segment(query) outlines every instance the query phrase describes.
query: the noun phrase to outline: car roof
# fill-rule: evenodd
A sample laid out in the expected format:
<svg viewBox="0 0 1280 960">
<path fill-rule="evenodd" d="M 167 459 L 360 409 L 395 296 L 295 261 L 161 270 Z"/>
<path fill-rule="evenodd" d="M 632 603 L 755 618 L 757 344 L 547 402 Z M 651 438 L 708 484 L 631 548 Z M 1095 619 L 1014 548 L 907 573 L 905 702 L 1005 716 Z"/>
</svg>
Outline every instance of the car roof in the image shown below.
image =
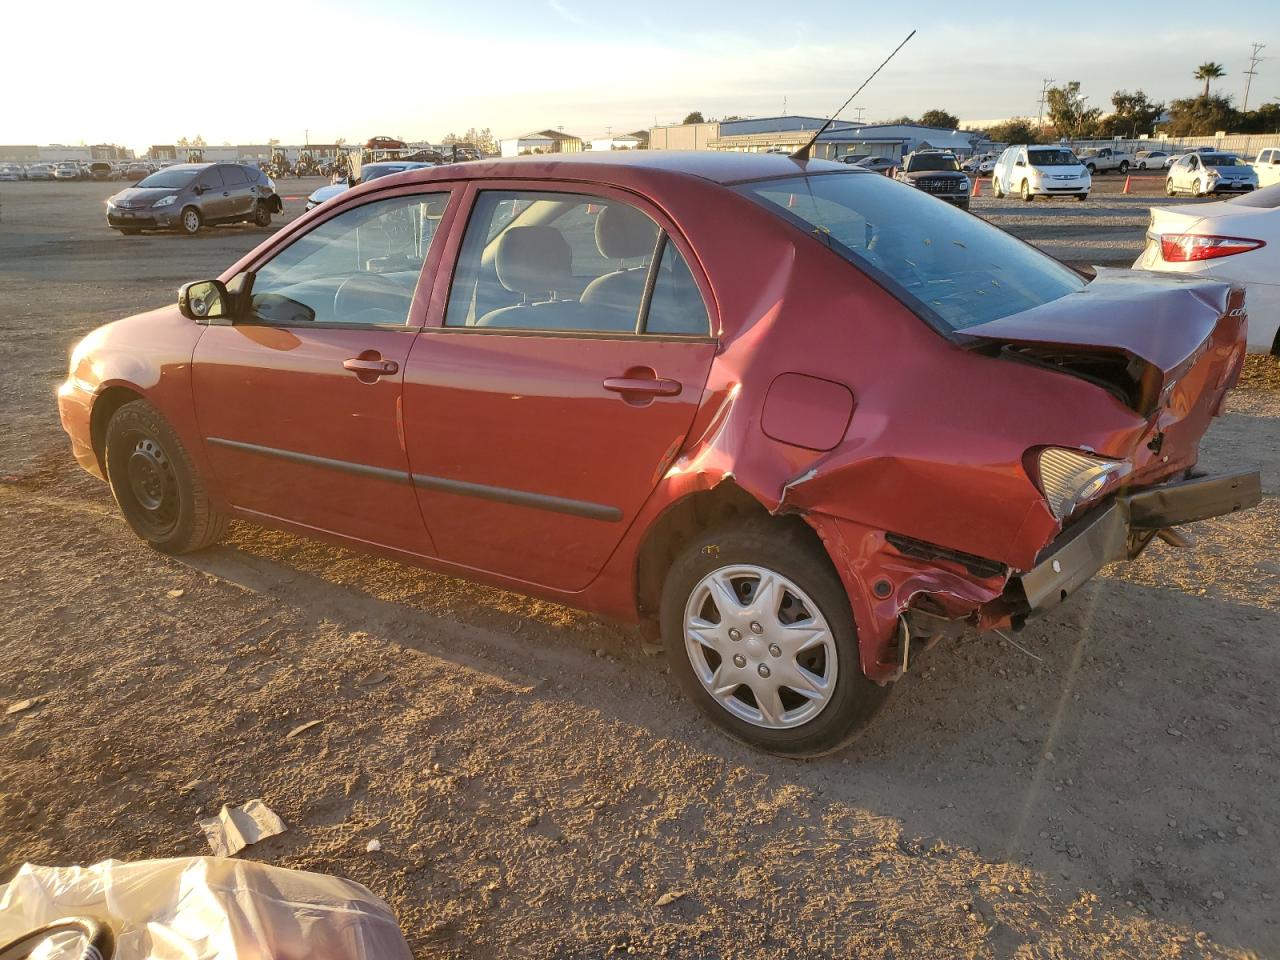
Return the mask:
<svg viewBox="0 0 1280 960">
<path fill-rule="evenodd" d="M 553 179 L 577 179 L 625 184 L 641 182 L 665 175 L 682 175 L 724 184 L 797 175 L 809 172 L 831 172 L 850 173 L 848 165 L 822 160 L 800 161 L 783 154 L 747 153 L 708 151 L 603 151 L 529 156 L 474 161 L 464 165 L 430 166 L 406 172 L 399 176 L 412 180 L 464 180 L 506 178 Z"/>
</svg>

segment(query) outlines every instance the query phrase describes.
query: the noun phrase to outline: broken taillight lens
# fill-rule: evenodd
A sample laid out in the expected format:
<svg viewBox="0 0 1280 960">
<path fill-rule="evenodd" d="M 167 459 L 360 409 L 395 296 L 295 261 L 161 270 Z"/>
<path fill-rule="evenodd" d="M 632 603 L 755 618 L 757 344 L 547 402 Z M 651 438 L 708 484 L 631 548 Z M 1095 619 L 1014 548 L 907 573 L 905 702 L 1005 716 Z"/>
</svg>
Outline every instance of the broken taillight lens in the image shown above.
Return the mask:
<svg viewBox="0 0 1280 960">
<path fill-rule="evenodd" d="M 1058 520 L 1064 520 L 1081 506 L 1095 499 L 1114 483 L 1128 474 L 1131 468 L 1126 461 L 1110 460 L 1084 454 L 1068 449 L 1050 447 L 1042 450 L 1038 458 L 1039 482 L 1051 512 Z"/>
<path fill-rule="evenodd" d="M 1168 234 L 1160 237 L 1162 259 L 1167 262 L 1186 262 L 1207 260 L 1231 256 L 1260 248 L 1266 245 L 1264 241 L 1246 238 L 1188 234 Z"/>
</svg>

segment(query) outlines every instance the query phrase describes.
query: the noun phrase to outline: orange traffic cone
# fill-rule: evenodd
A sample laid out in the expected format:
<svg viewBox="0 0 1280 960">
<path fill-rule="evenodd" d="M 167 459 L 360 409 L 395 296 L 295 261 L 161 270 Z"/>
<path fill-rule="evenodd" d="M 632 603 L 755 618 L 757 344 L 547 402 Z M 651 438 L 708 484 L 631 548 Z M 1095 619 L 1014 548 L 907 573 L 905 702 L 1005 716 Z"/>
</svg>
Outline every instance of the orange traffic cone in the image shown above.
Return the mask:
<svg viewBox="0 0 1280 960">
<path fill-rule="evenodd" d="M 1122 191 L 1122 193 L 1127 195 L 1131 193 L 1130 187 L 1131 183 L 1131 178 L 1127 175 L 1125 181 Z"/>
<path fill-rule="evenodd" d="M 975 176 L 973 185 L 972 194 L 973 197 L 977 197 L 981 196 L 981 181 L 979 177 Z"/>
</svg>

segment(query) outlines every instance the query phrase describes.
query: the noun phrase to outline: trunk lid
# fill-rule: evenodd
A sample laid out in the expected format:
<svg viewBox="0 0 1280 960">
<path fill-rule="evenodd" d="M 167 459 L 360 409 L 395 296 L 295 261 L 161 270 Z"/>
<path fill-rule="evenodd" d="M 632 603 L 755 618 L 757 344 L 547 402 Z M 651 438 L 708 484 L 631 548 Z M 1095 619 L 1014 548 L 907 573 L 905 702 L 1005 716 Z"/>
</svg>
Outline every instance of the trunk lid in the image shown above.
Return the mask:
<svg viewBox="0 0 1280 960">
<path fill-rule="evenodd" d="M 962 329 L 961 336 L 971 339 L 973 346 L 1013 359 L 1045 366 L 1097 383 L 1143 416 L 1149 416 L 1166 399 L 1173 385 L 1207 352 L 1217 330 L 1220 345 L 1233 349 L 1244 340 L 1244 306 L 1232 306 L 1233 289 L 1229 284 L 1200 277 L 1173 276 L 1100 268 L 1096 279 L 1080 291 L 1023 312 Z"/>
</svg>

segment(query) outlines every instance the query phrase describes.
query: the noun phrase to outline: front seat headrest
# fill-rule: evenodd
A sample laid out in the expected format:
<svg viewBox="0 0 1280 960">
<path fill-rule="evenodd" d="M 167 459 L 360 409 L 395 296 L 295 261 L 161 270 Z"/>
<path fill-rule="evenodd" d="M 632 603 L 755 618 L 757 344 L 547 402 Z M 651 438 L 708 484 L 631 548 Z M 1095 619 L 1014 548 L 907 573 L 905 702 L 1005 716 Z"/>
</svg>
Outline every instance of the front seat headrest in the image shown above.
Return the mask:
<svg viewBox="0 0 1280 960">
<path fill-rule="evenodd" d="M 495 266 L 498 279 L 505 289 L 523 296 L 571 289 L 572 283 L 571 265 L 572 257 L 568 244 L 559 230 L 549 225 L 513 226 L 501 235 L 495 257 Z"/>
<path fill-rule="evenodd" d="M 644 214 L 628 205 L 616 204 L 604 207 L 597 215 L 595 225 L 595 241 L 600 254 L 607 259 L 623 259 L 643 257 L 653 253 L 657 235 L 657 226 Z"/>
</svg>

